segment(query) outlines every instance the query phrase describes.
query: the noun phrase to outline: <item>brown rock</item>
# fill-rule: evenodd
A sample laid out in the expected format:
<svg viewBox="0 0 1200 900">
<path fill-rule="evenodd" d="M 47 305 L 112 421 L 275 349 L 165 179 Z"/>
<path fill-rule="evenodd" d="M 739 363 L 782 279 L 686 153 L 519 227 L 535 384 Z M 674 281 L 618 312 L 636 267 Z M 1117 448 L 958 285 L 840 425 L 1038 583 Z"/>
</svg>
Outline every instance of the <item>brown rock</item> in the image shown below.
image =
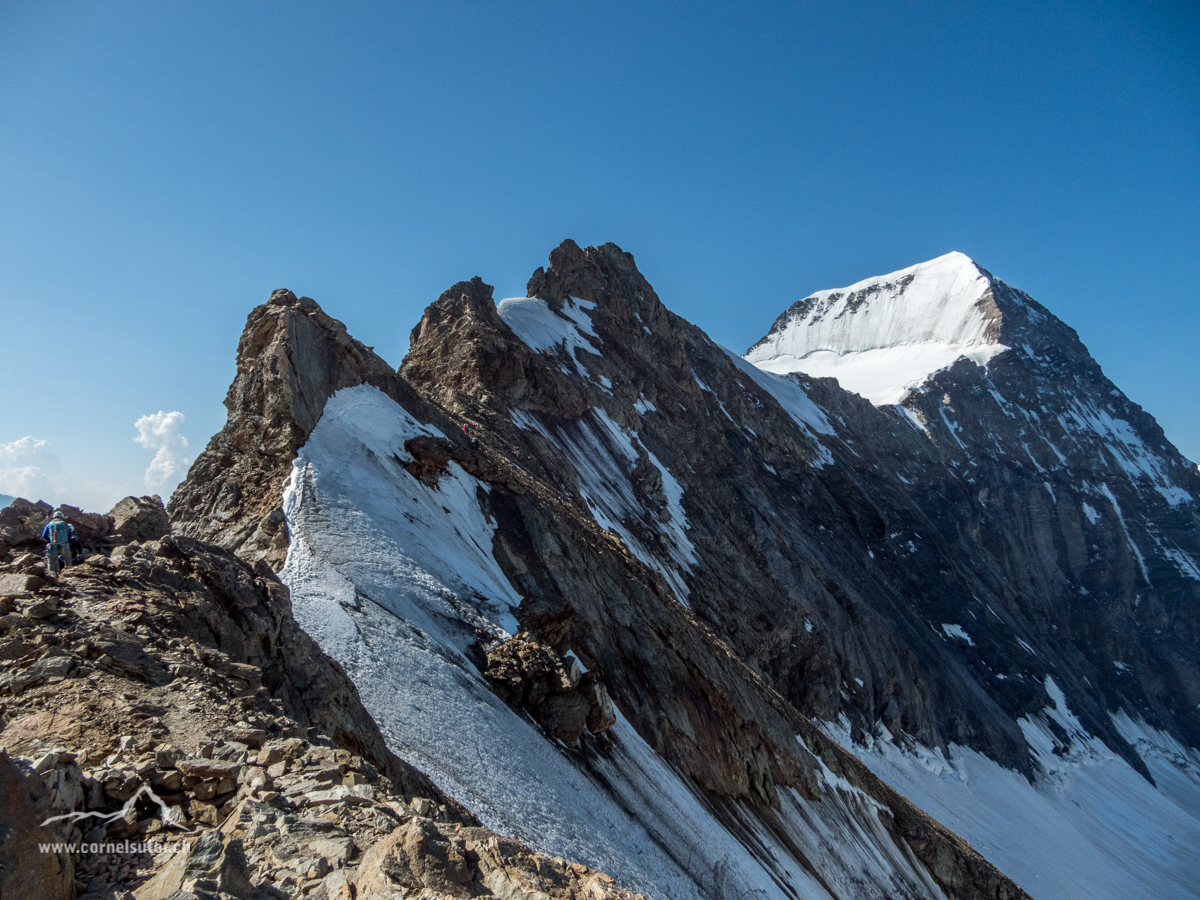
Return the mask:
<svg viewBox="0 0 1200 900">
<path fill-rule="evenodd" d="M 193 759 L 181 759 L 176 762 L 176 768 L 186 776 L 204 779 L 214 779 L 233 778 L 235 781 L 242 764 L 231 760 L 207 759 Z"/>
<path fill-rule="evenodd" d="M 125 541 L 154 541 L 170 533 L 170 524 L 160 496 L 154 495 L 139 497 L 129 496 L 118 502 L 107 515 L 113 520 L 113 533 L 119 538 Z"/>
<path fill-rule="evenodd" d="M 527 709 L 548 733 L 569 746 L 577 744 L 593 706 L 587 696 L 578 689 L 572 670 L 578 672 L 578 664 L 574 659 L 564 660 L 550 648 L 534 640 L 531 635 L 523 632 L 498 645 L 487 653 L 486 675 L 497 694 L 512 705 Z"/>
</svg>

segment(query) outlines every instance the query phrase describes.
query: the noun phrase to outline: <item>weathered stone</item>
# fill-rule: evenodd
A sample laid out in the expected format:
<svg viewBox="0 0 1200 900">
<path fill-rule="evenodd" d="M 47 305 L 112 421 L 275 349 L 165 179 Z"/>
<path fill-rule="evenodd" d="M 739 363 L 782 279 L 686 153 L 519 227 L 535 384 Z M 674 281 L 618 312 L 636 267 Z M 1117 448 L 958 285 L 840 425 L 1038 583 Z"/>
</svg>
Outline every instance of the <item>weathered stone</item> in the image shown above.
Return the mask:
<svg viewBox="0 0 1200 900">
<path fill-rule="evenodd" d="M 28 597 L 36 590 L 44 586 L 46 582 L 44 578 L 26 574 L 2 574 L 0 578 L 0 597 Z"/>
<path fill-rule="evenodd" d="M 235 727 L 230 733 L 231 740 L 245 744 L 249 748 L 259 749 L 268 739 L 268 733 L 261 729 L 246 727 L 247 728 Z M 261 670 L 259 670 L 259 675 L 261 678 Z"/>
<path fill-rule="evenodd" d="M 39 538 L 42 529 L 53 511 L 53 507 L 46 503 L 40 501 L 33 503 L 18 497 L 11 504 L 0 510 L 0 539 L 11 546 L 22 544 Z"/>
<path fill-rule="evenodd" d="M 70 656 L 51 656 L 36 661 L 25 669 L 7 676 L 0 676 L 0 684 L 7 683 L 14 693 L 19 693 L 51 680 L 69 677 L 77 665 L 76 659 Z"/>
<path fill-rule="evenodd" d="M 581 691 L 589 706 L 586 723 L 589 732 L 595 735 L 603 734 L 611 728 L 616 722 L 615 709 L 605 686 L 593 677 L 591 673 L 586 673 L 581 684 Z"/>
<path fill-rule="evenodd" d="M 260 749 L 256 759 L 255 764 L 261 767 L 269 767 L 292 758 L 299 752 L 304 742 L 296 738 L 288 738 L 269 741 Z"/>
<path fill-rule="evenodd" d="M 35 600 L 27 604 L 23 607 L 23 612 L 30 617 L 37 619 L 43 619 L 51 617 L 58 611 L 60 603 L 57 597 L 43 597 Z"/>
<path fill-rule="evenodd" d="M 124 541 L 154 541 L 170 533 L 170 523 L 160 497 L 155 495 L 139 497 L 129 496 L 119 501 L 107 515 L 113 520 L 113 532 L 116 537 Z"/>
<path fill-rule="evenodd" d="M 192 844 L 188 852 L 176 854 L 168 866 L 152 879 L 133 893 L 137 900 L 164 900 L 176 896 L 175 892 L 205 892 L 209 895 L 219 892 L 239 900 L 251 900 L 259 895 L 250 879 L 248 867 L 241 839 L 224 835 L 218 830 L 207 832 Z"/>
<path fill-rule="evenodd" d="M 161 771 L 157 770 L 150 775 L 150 782 L 153 788 L 157 791 L 177 792 L 183 789 L 183 774 L 174 770 Z"/>
<path fill-rule="evenodd" d="M 190 758 L 176 760 L 176 768 L 184 775 L 204 779 L 214 779 L 233 778 L 235 781 L 242 764 L 231 760 L 205 759 Z"/>
</svg>

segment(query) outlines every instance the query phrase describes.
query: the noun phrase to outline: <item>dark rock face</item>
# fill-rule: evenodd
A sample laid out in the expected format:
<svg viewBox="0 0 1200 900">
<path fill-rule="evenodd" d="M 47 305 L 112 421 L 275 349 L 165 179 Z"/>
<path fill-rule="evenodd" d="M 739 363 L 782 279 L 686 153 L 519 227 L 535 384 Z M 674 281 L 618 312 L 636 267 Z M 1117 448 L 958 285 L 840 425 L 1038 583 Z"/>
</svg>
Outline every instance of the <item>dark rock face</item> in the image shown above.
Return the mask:
<svg viewBox="0 0 1200 900">
<path fill-rule="evenodd" d="M 1200 514 L 1200 474 L 1167 440 L 1158 424 L 1108 380 L 1072 331 L 1024 293 L 992 278 L 995 300 L 1003 315 L 999 339 L 1013 348 L 994 359 L 987 370 L 961 362 L 935 375 L 903 404 L 926 424 L 925 455 L 933 457 L 920 476 L 931 490 L 918 499 L 932 515 L 932 497 L 944 497 L 943 520 L 956 526 L 946 537 L 962 548 L 959 564 L 967 563 L 986 592 L 1004 603 L 979 631 L 979 655 L 1040 676 L 1052 674 L 1087 727 L 1120 752 L 1123 742 L 1112 733 L 1106 710 L 1126 709 L 1194 746 L 1200 745 L 1200 605 Z M 1007 684 L 998 692 L 1011 710 L 1034 702 L 1020 696 L 1027 685 Z M 1016 633 L 1049 664 L 1037 665 L 1012 643 Z"/>
<path fill-rule="evenodd" d="M 984 370 L 966 360 L 937 375 L 904 402 L 927 431 L 841 390 L 830 380 L 795 378 L 824 414 L 828 429 L 800 427 L 756 378 L 695 328 L 667 311 L 626 253 L 611 245 L 583 250 L 567 241 L 531 281 L 530 292 L 558 311 L 568 295 L 593 303 L 594 350 L 532 352 L 486 307 L 486 286 L 453 289 L 432 307 L 401 370 L 436 402 L 476 422 L 560 498 L 588 514 L 577 471 L 587 432 L 598 433 L 597 413 L 635 434 L 636 459 L 620 460 L 636 503 L 626 510 L 625 526 L 649 554 L 686 581 L 690 608 L 796 708 L 831 721 L 844 713 L 859 733 L 883 721 L 933 747 L 961 743 L 1030 774 L 1032 763 L 1017 720 L 1047 706 L 1044 679 L 1053 676 L 1086 726 L 1139 769 L 1145 767 L 1111 725 L 1106 709 L 1136 711 L 1195 746 L 1197 742 L 1197 581 L 1185 560 L 1200 557 L 1195 501 L 1172 504 L 1166 496 L 1176 490 L 1199 494 L 1196 471 L 1166 442 L 1156 424 L 1104 378 L 1073 332 L 1025 295 L 994 279 L 988 296 L 989 334 L 1013 347 Z M 559 585 L 537 588 L 539 561 L 515 550 L 527 624 L 574 647 L 580 612 L 595 589 L 580 588 L 565 607 Z M 662 477 L 650 454 L 677 478 L 697 563 L 689 569 L 671 561 Z M 541 433 L 509 428 L 510 409 L 535 417 Z M 505 543 L 535 515 L 523 511 L 498 538 Z M 566 356 L 585 368 L 588 378 L 570 371 Z M 973 642 L 953 637 L 957 624 Z M 1085 502 L 1100 518 L 1089 524 Z"/>
<path fill-rule="evenodd" d="M 992 359 L 986 369 L 961 358 L 902 399 L 903 410 L 875 407 L 834 387 L 830 380 L 799 378 L 837 424 L 838 441 L 828 445 L 839 470 L 850 474 L 870 501 L 850 504 L 851 516 L 874 508 L 883 527 L 860 534 L 855 550 L 872 554 L 857 587 L 921 661 L 907 680 L 925 687 L 896 694 L 886 672 L 872 666 L 848 704 L 812 693 L 809 668 L 800 669 L 784 648 L 762 664 L 803 707 L 827 718 L 844 711 L 857 728 L 867 731 L 886 716 L 925 741 L 965 743 L 1028 772 L 1013 721 L 1047 706 L 1044 679 L 1051 676 L 1086 727 L 1145 774 L 1144 764 L 1114 730 L 1107 712 L 1123 710 L 1169 731 L 1191 747 L 1200 743 L 1198 627 L 1200 520 L 1197 516 L 1200 478 L 1149 416 L 1107 380 L 1074 331 L 1023 293 L 977 268 L 987 282 L 988 337 L 1011 348 Z M 871 657 L 844 651 L 838 632 L 820 652 L 836 670 L 854 669 Z M 779 318 L 771 334 L 821 312 L 804 299 Z M 848 559 L 835 567 L 847 573 L 857 566 Z M 951 636 L 956 624 L 971 640 Z"/>
<path fill-rule="evenodd" d="M 587 392 L 570 377 L 565 377 L 553 361 L 533 351 L 517 337 L 499 315 L 492 297 L 493 288 L 477 278 L 454 285 L 426 310 L 411 336 L 411 347 L 400 368 L 400 375 L 423 396 L 452 412 L 474 409 L 500 411 L 515 406 L 560 411 L 579 416 L 588 408 Z"/>
</svg>

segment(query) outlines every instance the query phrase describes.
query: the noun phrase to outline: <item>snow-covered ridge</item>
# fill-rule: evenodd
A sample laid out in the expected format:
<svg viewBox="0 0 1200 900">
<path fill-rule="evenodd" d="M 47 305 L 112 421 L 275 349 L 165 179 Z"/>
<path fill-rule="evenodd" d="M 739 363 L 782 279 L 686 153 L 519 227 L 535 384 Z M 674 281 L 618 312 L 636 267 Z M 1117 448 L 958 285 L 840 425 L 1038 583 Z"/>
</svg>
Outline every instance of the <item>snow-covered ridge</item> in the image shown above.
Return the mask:
<svg viewBox="0 0 1200 900">
<path fill-rule="evenodd" d="M 803 372 L 812 376 L 836 377 L 843 388 L 854 391 L 880 406 L 898 403 L 909 388 L 964 356 L 981 366 L 1008 348 L 998 341 L 999 314 L 991 297 L 991 282 L 973 261 L 962 253 L 956 252 L 886 275 L 871 278 L 842 289 L 820 291 L 793 305 L 766 337 L 749 350 L 744 359 L 767 371 L 777 373 Z"/>
</svg>

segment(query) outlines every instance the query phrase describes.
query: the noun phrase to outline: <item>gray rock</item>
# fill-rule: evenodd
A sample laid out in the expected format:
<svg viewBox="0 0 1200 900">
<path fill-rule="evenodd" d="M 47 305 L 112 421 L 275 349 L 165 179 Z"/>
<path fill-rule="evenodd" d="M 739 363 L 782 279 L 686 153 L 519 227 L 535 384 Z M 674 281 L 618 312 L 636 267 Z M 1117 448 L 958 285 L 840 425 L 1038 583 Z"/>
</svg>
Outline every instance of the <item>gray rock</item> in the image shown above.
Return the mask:
<svg viewBox="0 0 1200 900">
<path fill-rule="evenodd" d="M 37 539 L 43 527 L 50 517 L 53 507 L 43 501 L 33 503 L 18 497 L 9 505 L 0 511 L 0 540 L 12 546 Z"/>
<path fill-rule="evenodd" d="M 74 861 L 70 854 L 39 852 L 38 842 L 60 839 L 40 825 L 51 811 L 50 798 L 40 778 L 15 764 L 0 750 L 0 898 L 37 898 L 41 900 L 68 900 L 73 895 Z"/>
<path fill-rule="evenodd" d="M 46 585 L 45 579 L 37 576 L 25 574 L 2 574 L 0 578 L 0 597 L 29 597 L 33 591 Z"/>
<path fill-rule="evenodd" d="M 124 541 L 155 541 L 170 533 L 170 523 L 161 499 L 158 495 L 139 497 L 129 496 L 119 501 L 108 514 L 113 523 L 113 533 Z"/>
</svg>

